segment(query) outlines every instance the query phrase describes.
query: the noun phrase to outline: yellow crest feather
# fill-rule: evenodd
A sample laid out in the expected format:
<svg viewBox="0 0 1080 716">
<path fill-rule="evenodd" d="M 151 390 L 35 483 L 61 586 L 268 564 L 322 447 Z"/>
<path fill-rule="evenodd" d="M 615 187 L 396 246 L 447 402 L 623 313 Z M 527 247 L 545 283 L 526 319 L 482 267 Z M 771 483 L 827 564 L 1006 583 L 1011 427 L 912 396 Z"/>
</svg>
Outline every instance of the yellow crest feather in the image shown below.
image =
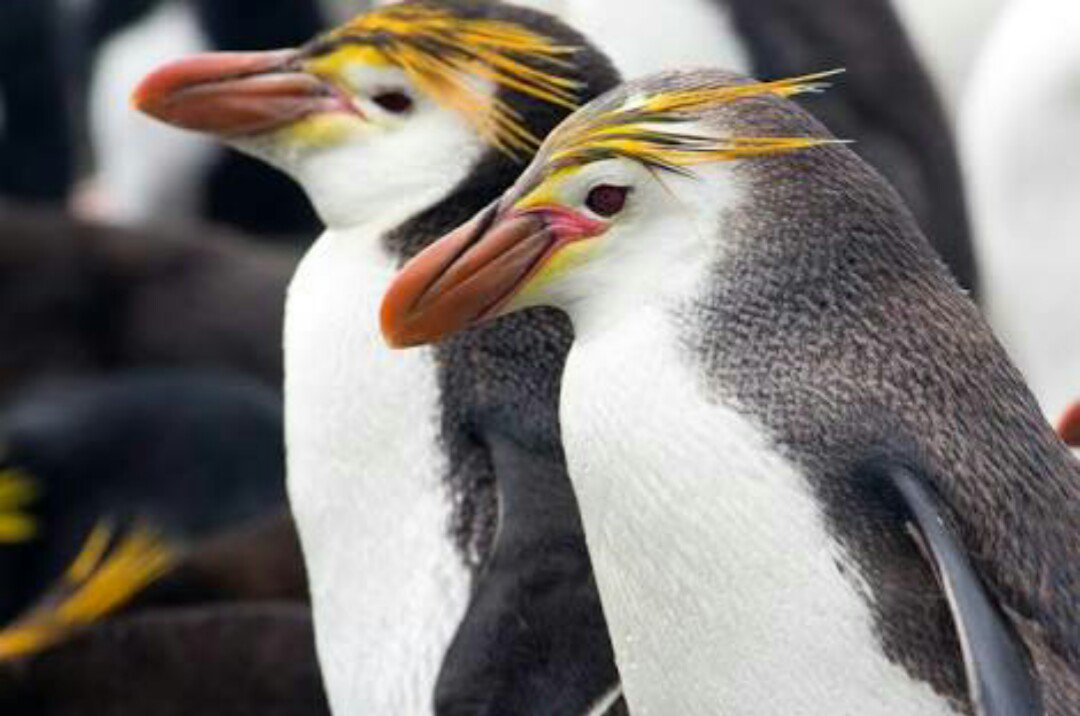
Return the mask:
<svg viewBox="0 0 1080 716">
<path fill-rule="evenodd" d="M 648 166 L 682 173 L 683 167 L 701 163 L 779 154 L 840 141 L 813 137 L 728 137 L 693 134 L 675 130 L 672 125 L 693 121 L 698 113 L 742 99 L 765 96 L 790 97 L 798 94 L 818 91 L 828 86 L 819 81 L 840 71 L 832 71 L 768 82 L 702 85 L 649 95 L 610 111 L 573 118 L 553 133 L 550 140 L 550 164 L 557 168 L 619 156 L 634 159 Z"/>
<path fill-rule="evenodd" d="M 512 22 L 456 15 L 449 9 L 422 1 L 394 4 L 368 12 L 317 42 L 312 52 L 345 44 L 362 44 L 375 50 L 389 63 L 401 68 L 419 88 L 443 105 L 464 115 L 489 143 L 512 156 L 535 151 L 541 141 L 526 128 L 519 113 L 505 103 L 488 97 L 474 81 L 480 79 L 543 101 L 572 110 L 578 107 L 577 91 L 582 84 L 567 75 L 574 70 L 567 58 L 579 48 L 560 45 L 551 39 Z M 540 69 L 527 61 L 539 60 L 550 70 Z"/>
<path fill-rule="evenodd" d="M 137 526 L 126 538 L 117 538 L 112 527 L 101 523 L 91 533 L 80 552 L 58 584 L 33 608 L 9 627 L 0 632 L 0 662 L 30 655 L 61 641 L 77 630 L 93 623 L 122 607 L 149 585 L 169 571 L 176 557 L 172 549 L 151 529 Z"/>
<path fill-rule="evenodd" d="M 38 498 L 38 490 L 34 481 L 28 474 L 19 470 L 7 469 L 0 472 L 0 543 L 13 543 L 25 541 L 34 537 L 37 531 L 36 521 L 22 510 Z"/>
</svg>

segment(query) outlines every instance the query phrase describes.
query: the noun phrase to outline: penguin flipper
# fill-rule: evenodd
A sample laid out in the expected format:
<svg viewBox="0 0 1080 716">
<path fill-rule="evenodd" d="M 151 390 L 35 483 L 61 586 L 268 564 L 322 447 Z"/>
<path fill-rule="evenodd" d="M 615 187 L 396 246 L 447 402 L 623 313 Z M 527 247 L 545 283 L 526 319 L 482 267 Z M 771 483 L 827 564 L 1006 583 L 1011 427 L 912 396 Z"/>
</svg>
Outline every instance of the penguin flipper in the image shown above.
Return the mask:
<svg viewBox="0 0 1080 716">
<path fill-rule="evenodd" d="M 962 648 L 970 696 L 977 716 L 1036 716 L 1043 713 L 1039 692 L 1025 648 L 1009 622 L 985 587 L 958 538 L 953 534 L 943 516 L 945 509 L 927 477 L 907 466 L 890 465 L 885 468 L 886 476 L 902 498 L 910 518 L 909 526 L 931 564 L 945 593 Z"/>
</svg>

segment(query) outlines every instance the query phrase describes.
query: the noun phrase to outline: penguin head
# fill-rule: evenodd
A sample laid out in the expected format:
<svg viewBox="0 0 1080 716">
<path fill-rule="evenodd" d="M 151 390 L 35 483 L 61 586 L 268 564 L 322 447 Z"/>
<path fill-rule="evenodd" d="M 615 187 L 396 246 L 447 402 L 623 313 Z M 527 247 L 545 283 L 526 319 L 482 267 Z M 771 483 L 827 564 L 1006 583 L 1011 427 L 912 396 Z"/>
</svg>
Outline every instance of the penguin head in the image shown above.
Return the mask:
<svg viewBox="0 0 1080 716">
<path fill-rule="evenodd" d="M 576 33 L 547 15 L 488 0 L 477 2 L 414 0 L 374 9 L 297 49 L 252 53 L 211 53 L 167 64 L 146 77 L 132 96 L 137 109 L 175 126 L 212 135 L 283 170 L 303 185 L 322 217 L 331 226 L 357 224 L 369 218 L 372 206 L 412 205 L 420 198 L 444 196 L 490 153 L 520 172 L 549 130 L 582 101 L 614 85 L 617 78 L 605 59 Z"/>
<path fill-rule="evenodd" d="M 564 308 L 578 323 L 601 308 L 634 306 L 643 295 L 661 292 L 688 294 L 732 241 L 723 228 L 727 217 L 747 202 L 750 188 L 740 169 L 748 162 L 759 162 L 837 142 L 786 97 L 819 89 L 824 74 L 770 82 L 754 82 L 717 70 L 666 73 L 626 84 L 575 113 L 550 135 L 530 167 L 498 203 L 427 248 L 403 267 L 384 298 L 381 319 L 385 338 L 395 348 L 426 343 L 497 316 L 540 304 Z"/>
</svg>

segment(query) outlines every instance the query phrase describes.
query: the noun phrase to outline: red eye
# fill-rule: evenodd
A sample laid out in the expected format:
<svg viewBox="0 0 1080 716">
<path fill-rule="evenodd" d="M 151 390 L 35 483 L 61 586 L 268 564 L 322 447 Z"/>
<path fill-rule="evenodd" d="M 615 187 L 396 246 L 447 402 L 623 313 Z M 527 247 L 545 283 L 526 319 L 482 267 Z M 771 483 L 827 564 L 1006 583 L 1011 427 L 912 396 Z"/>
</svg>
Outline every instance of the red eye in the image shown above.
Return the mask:
<svg viewBox="0 0 1080 716">
<path fill-rule="evenodd" d="M 595 187 L 590 190 L 586 199 L 586 205 L 591 211 L 599 216 L 607 218 L 616 215 L 624 208 L 629 191 L 628 187 L 602 184 Z"/>
<path fill-rule="evenodd" d="M 386 111 L 396 114 L 402 114 L 411 110 L 414 104 L 412 98 L 403 92 L 399 91 L 384 91 L 372 97 L 372 101 L 377 104 Z"/>
</svg>

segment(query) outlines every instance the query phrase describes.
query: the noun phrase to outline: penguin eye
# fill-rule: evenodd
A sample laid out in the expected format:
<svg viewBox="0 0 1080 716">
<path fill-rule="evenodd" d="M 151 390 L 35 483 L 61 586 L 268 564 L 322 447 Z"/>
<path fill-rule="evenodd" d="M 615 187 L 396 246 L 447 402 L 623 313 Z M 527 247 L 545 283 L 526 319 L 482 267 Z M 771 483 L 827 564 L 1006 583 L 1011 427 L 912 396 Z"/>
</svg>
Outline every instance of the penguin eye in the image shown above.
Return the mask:
<svg viewBox="0 0 1080 716">
<path fill-rule="evenodd" d="M 395 114 L 403 114 L 409 112 L 413 107 L 414 103 L 411 97 L 402 91 L 394 90 L 389 90 L 378 93 L 372 97 L 372 101 L 388 112 Z"/>
<path fill-rule="evenodd" d="M 629 193 L 629 187 L 602 184 L 592 188 L 587 195 L 585 204 L 591 211 L 601 217 L 610 218 L 623 210 Z"/>
</svg>

